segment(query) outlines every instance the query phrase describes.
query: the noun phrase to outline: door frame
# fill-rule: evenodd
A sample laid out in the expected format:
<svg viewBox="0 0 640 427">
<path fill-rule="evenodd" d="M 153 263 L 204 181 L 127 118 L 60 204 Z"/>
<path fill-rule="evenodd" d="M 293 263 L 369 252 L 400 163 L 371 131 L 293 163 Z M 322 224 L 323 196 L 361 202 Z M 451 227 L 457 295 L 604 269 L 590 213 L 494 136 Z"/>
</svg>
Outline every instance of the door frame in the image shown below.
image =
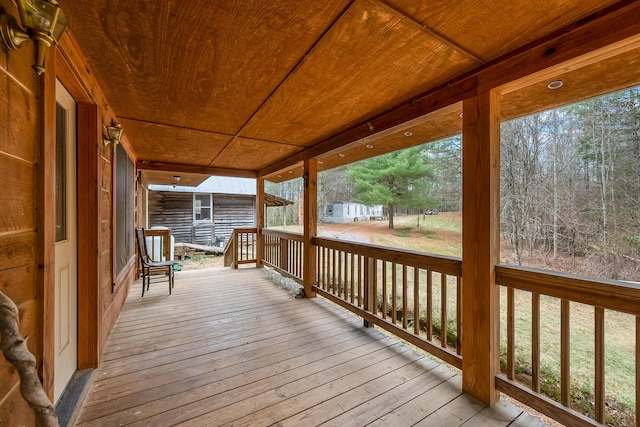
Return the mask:
<svg viewBox="0 0 640 427">
<path fill-rule="evenodd" d="M 95 214 L 99 209 L 98 171 L 100 158 L 98 149 L 101 142 L 101 131 L 99 125 L 98 107 L 83 80 L 82 75 L 59 44 L 46 55 L 46 73 L 39 77 L 39 110 L 41 118 L 39 129 L 40 139 L 37 173 L 37 211 L 44 214 L 36 216 L 38 231 L 35 235 L 35 243 L 38 249 L 37 293 L 40 300 L 38 319 L 40 334 L 38 338 L 38 353 L 41 357 L 38 364 L 39 374 L 48 397 L 52 400 L 54 391 L 55 343 L 55 216 L 48 213 L 55 213 L 55 193 L 47 190 L 55 187 L 56 155 L 55 151 L 56 121 L 56 79 L 60 80 L 77 103 L 77 186 L 78 290 L 78 370 L 97 367 L 99 362 L 99 350 L 98 255 L 98 232 L 99 220 Z"/>
</svg>

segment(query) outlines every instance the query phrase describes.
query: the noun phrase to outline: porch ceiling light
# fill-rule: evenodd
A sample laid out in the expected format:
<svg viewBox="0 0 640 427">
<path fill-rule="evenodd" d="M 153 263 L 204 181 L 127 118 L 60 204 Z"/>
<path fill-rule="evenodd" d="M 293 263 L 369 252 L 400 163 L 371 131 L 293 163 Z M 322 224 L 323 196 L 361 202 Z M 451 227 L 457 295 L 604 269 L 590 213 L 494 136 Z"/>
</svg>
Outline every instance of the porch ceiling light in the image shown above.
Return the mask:
<svg viewBox="0 0 640 427">
<path fill-rule="evenodd" d="M 105 147 L 110 144 L 113 144 L 114 152 L 117 144 L 119 144 L 122 136 L 123 130 L 121 124 L 112 119 L 112 120 L 108 126 L 103 126 L 105 133 L 103 136 L 103 143 Z"/>
<path fill-rule="evenodd" d="M 558 89 L 563 86 L 563 81 L 561 80 L 554 80 L 547 84 L 548 89 L 553 90 Z"/>
<path fill-rule="evenodd" d="M 404 136 L 406 137 L 410 137 L 414 134 L 410 131 L 406 131 L 405 133 L 404 131 Z"/>
<path fill-rule="evenodd" d="M 56 0 L 17 0 L 21 22 L 25 29 L 21 28 L 14 17 L 2 10 L 0 17 L 0 31 L 5 45 L 11 49 L 19 49 L 24 42 L 30 39 L 36 43 L 36 61 L 33 67 L 38 75 L 45 73 L 44 62 L 45 49 L 58 43 L 68 24 L 65 16 Z"/>
</svg>

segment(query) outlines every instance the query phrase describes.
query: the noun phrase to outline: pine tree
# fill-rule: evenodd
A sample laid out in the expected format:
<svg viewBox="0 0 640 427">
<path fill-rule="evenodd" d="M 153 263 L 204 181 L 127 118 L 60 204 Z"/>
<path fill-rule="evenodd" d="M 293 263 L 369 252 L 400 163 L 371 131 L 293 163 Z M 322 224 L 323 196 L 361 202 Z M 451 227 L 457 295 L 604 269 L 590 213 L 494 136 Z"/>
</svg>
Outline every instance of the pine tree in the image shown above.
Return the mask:
<svg viewBox="0 0 640 427">
<path fill-rule="evenodd" d="M 418 146 L 372 158 L 350 165 L 348 175 L 355 185 L 355 200 L 370 206 L 377 205 L 383 205 L 387 207 L 389 220 L 389 228 L 394 228 L 394 210 L 399 207 L 423 209 L 435 202 L 426 195 L 430 185 L 430 181 L 433 177 L 433 164 L 422 147 Z"/>
</svg>

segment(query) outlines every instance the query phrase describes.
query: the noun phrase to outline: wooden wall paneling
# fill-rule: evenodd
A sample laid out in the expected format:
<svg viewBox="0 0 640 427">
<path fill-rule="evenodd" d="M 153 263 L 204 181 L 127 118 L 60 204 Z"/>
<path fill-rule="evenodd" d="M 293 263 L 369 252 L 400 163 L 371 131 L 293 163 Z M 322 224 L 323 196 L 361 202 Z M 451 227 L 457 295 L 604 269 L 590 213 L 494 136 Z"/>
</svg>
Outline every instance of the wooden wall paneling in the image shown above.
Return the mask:
<svg viewBox="0 0 640 427">
<path fill-rule="evenodd" d="M 77 110 L 78 124 L 77 128 L 78 206 L 78 357 L 78 369 L 97 368 L 99 359 L 98 346 L 98 328 L 99 320 L 98 289 L 99 277 L 98 273 L 99 235 L 99 216 L 95 214 L 100 209 L 99 197 L 100 193 L 98 175 L 100 158 L 98 152 L 98 148 L 101 132 L 98 126 L 98 110 L 96 105 L 92 104 L 78 103 Z"/>
<path fill-rule="evenodd" d="M 499 142 L 498 95 L 490 92 L 486 92 L 464 101 L 463 136 L 462 156 L 463 160 L 463 237 L 462 276 L 464 285 L 462 295 L 462 316 L 463 320 L 462 340 L 463 390 L 488 405 L 492 405 L 500 398 L 495 388 L 495 377 L 499 370 L 499 290 L 495 283 L 495 266 L 499 261 L 499 214 L 500 210 L 499 163 L 500 146 Z"/>
<path fill-rule="evenodd" d="M 149 191 L 149 228 L 157 226 L 164 226 L 170 228 L 176 243 L 191 243 L 192 237 L 193 211 L 193 193 L 169 192 Z"/>
<path fill-rule="evenodd" d="M 110 287 L 102 290 L 106 292 L 104 310 L 101 317 L 99 339 L 100 339 L 99 346 L 100 350 L 102 350 L 121 311 L 129 292 L 131 286 L 135 278 L 137 264 L 134 256 L 130 261 L 120 274 L 121 279 L 119 281 L 121 284 L 118 289 L 118 293 L 112 293 Z"/>
<path fill-rule="evenodd" d="M 247 196 L 220 194 L 213 194 L 213 223 L 215 231 L 215 237 L 221 237 L 228 241 L 232 233 L 234 228 L 250 228 L 255 226 L 255 210 L 254 206 L 255 196 Z"/>
<path fill-rule="evenodd" d="M 38 216 L 37 228 L 38 232 L 38 260 L 39 264 L 38 287 L 38 297 L 40 301 L 40 328 L 41 334 L 39 347 L 42 354 L 42 362 L 40 374 L 43 382 L 43 387 L 49 398 L 53 401 L 54 369 L 54 348 L 55 316 L 54 312 L 55 270 L 55 207 L 56 129 L 56 94 L 55 55 L 49 54 L 45 56 L 45 68 L 50 71 L 40 76 L 39 107 L 40 124 L 38 135 L 39 149 L 36 193 Z"/>
<path fill-rule="evenodd" d="M 8 234 L 4 235 L 0 235 L 0 270 L 8 269 L 18 265 L 24 265 L 34 261 L 37 244 L 37 235 L 34 229 L 17 233 Z"/>
<path fill-rule="evenodd" d="M 317 159 L 307 159 L 304 163 L 305 176 L 304 191 L 304 223 L 303 228 L 304 234 L 303 249 L 304 247 L 303 264 L 303 275 L 304 289 L 306 297 L 314 297 L 315 293 L 312 288 L 315 284 L 316 270 L 317 266 L 314 246 L 312 240 L 317 234 Z"/>
<path fill-rule="evenodd" d="M 33 113 L 38 110 L 36 94 L 21 81 L 16 79 L 16 77 L 4 72 L 0 72 L 0 108 L 2 112 L 2 117 L 6 120 L 6 124 L 0 127 L 0 152 L 5 153 L 14 158 L 21 159 L 26 162 L 35 163 L 37 148 L 34 143 L 37 136 L 37 115 Z"/>
</svg>

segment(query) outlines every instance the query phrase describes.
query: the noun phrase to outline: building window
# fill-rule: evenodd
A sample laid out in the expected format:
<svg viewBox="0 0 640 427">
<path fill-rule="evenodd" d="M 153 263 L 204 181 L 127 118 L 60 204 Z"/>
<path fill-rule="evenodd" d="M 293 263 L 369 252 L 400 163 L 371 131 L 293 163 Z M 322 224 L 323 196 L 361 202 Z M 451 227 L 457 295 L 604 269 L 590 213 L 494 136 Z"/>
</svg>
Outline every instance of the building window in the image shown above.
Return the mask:
<svg viewBox="0 0 640 427">
<path fill-rule="evenodd" d="M 211 194 L 194 194 L 194 217 L 193 215 L 194 221 L 205 221 L 212 222 L 212 199 Z"/>
<path fill-rule="evenodd" d="M 119 273 L 129 262 L 131 258 L 135 255 L 134 248 L 134 242 L 135 184 L 135 169 L 133 163 L 122 145 L 118 144 L 116 147 L 116 177 L 115 200 L 116 210 L 115 214 L 116 248 L 116 273 Z"/>
</svg>

